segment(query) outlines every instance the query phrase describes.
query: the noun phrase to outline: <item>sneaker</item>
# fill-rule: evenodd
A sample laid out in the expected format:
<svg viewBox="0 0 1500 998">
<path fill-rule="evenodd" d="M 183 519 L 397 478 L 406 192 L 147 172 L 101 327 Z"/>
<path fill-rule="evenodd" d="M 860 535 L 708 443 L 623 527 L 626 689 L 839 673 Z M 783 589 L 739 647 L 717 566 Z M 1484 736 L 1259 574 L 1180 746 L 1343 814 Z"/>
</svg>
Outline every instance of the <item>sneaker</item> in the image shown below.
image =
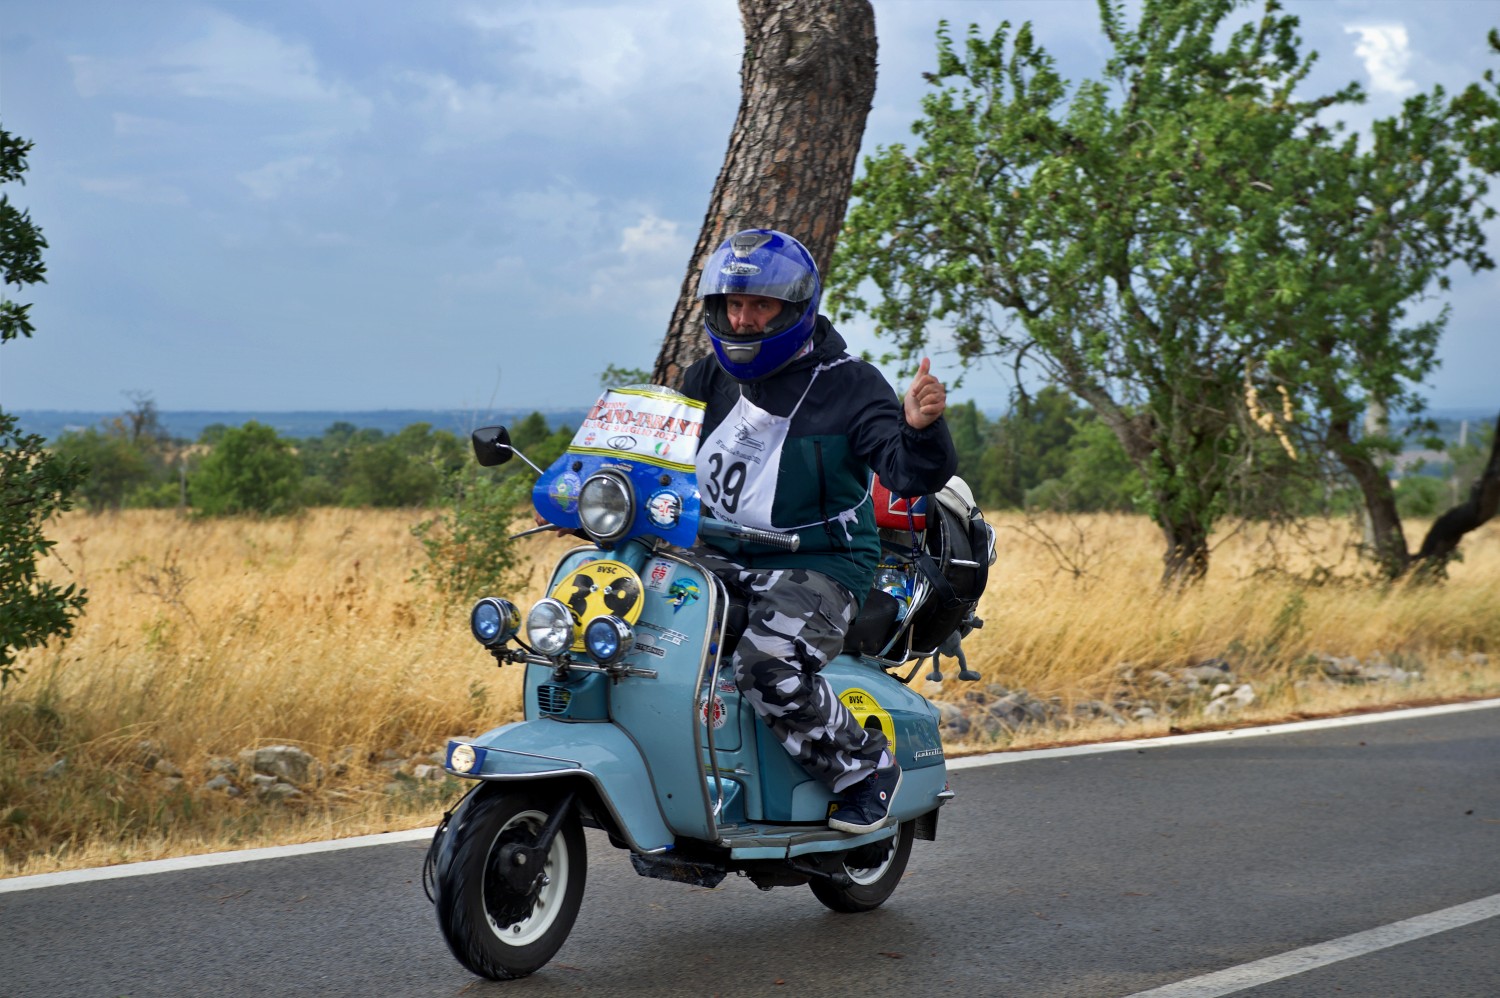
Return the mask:
<svg viewBox="0 0 1500 998">
<path fill-rule="evenodd" d="M 889 823 L 889 812 L 902 779 L 901 767 L 894 763 L 889 767 L 876 770 L 872 775 L 845 790 L 844 799 L 828 819 L 829 828 L 849 833 L 860 834 L 875 831 Z"/>
</svg>

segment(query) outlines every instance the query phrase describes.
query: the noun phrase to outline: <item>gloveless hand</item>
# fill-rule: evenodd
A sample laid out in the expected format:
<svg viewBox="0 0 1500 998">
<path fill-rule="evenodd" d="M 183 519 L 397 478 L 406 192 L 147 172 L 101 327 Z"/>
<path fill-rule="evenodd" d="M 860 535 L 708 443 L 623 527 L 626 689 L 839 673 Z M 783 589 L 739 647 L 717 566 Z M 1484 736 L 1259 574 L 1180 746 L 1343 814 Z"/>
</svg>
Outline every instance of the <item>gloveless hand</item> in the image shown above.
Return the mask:
<svg viewBox="0 0 1500 998">
<path fill-rule="evenodd" d="M 934 423 L 946 410 L 946 389 L 942 382 L 930 373 L 930 360 L 924 357 L 920 362 L 919 371 L 902 399 L 906 422 L 915 429 L 923 429 Z"/>
</svg>

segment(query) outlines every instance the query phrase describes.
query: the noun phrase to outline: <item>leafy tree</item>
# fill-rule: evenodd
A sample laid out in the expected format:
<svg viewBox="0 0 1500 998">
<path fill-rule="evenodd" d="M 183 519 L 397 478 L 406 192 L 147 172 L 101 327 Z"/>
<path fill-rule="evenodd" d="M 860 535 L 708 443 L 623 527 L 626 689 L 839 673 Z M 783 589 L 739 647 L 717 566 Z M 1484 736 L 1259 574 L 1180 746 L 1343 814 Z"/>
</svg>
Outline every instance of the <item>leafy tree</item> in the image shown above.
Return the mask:
<svg viewBox="0 0 1500 998">
<path fill-rule="evenodd" d="M 301 477 L 300 465 L 289 441 L 281 438 L 273 428 L 252 420 L 240 427 L 228 428 L 188 480 L 194 508 L 208 515 L 255 513 L 275 515 L 293 512 L 298 508 L 298 494 Z"/>
<path fill-rule="evenodd" d="M 407 426 L 394 435 L 348 449 L 342 496 L 345 505 L 388 507 L 428 506 L 442 498 L 446 480 L 465 465 L 465 451 L 453 434 L 445 430 L 434 431 L 429 423 L 419 422 Z"/>
<path fill-rule="evenodd" d="M 42 436 L 22 432 L 15 417 L 0 410 L 0 690 L 25 671 L 15 664 L 19 652 L 71 634 L 74 621 L 87 603 L 86 593 L 74 584 L 62 586 L 41 577 L 39 562 L 56 543 L 45 536 L 45 527 L 56 514 L 69 509 L 83 472 L 75 463 L 47 452 Z M 5 289 L 43 282 L 46 269 L 40 253 L 48 244 L 27 211 L 14 207 L 6 193 L 0 193 L 0 271 Z M 0 128 L 0 184 L 22 181 L 32 144 Z M 7 295 L 0 296 L 0 346 L 34 333 L 28 305 L 11 301 Z"/>
<path fill-rule="evenodd" d="M 123 435 L 90 427 L 82 431 L 68 431 L 59 437 L 54 447 L 55 453 L 85 468 L 87 473 L 79 492 L 88 508 L 96 512 L 108 509 L 120 509 L 126 504 L 126 497 L 152 481 L 152 468 L 147 455 Z"/>
<path fill-rule="evenodd" d="M 126 506 L 172 506 L 180 502 L 179 464 L 184 460 L 181 449 L 175 445 L 160 418 L 154 400 L 147 392 L 126 393 L 132 404 L 122 415 L 105 422 L 102 427 L 62 433 L 55 444 L 54 452 L 77 462 L 88 471 L 80 492 L 89 510 L 119 509 Z"/>
<path fill-rule="evenodd" d="M 1067 467 L 1067 446 L 1075 432 L 1074 421 L 1084 411 L 1068 393 L 1052 385 L 1047 385 L 1034 395 L 1020 398 L 998 422 L 996 432 L 985 454 L 982 487 L 1000 507 L 1017 508 L 1026 505 L 1026 495 L 1043 482 L 1059 477 Z"/>
<path fill-rule="evenodd" d="M 1268 378 L 1312 418 L 1298 420 L 1304 441 L 1332 454 L 1362 493 L 1375 559 L 1387 577 L 1399 577 L 1413 565 L 1386 463 L 1402 445 L 1388 430 L 1360 433 L 1361 421 L 1369 410 L 1421 413 L 1420 383 L 1437 367 L 1436 346 L 1448 319 L 1448 307 L 1424 322 L 1409 315 L 1410 305 L 1449 287 L 1448 272 L 1459 263 L 1474 271 L 1495 267 L 1485 248 L 1484 224 L 1496 216 L 1484 199 L 1489 189 L 1486 175 L 1500 168 L 1500 101 L 1475 83 L 1450 100 L 1441 88 L 1409 98 L 1397 116 L 1375 122 L 1367 143 L 1352 135 L 1341 142 L 1307 142 L 1307 174 L 1291 189 L 1282 177 L 1270 178 L 1281 199 L 1279 258 L 1296 264 L 1282 270 L 1288 298 L 1272 318 L 1274 345 L 1262 355 Z"/>
<path fill-rule="evenodd" d="M 550 429 L 544 416 L 539 412 L 533 412 L 510 430 L 512 445 L 529 458 L 539 467 L 546 468 L 566 450 L 574 435 L 571 429 L 564 426 L 555 431 Z M 515 462 L 500 469 L 511 474 L 523 473 L 524 463 Z"/>
<path fill-rule="evenodd" d="M 1028 26 L 1003 25 L 987 40 L 974 27 L 961 47 L 940 26 L 935 91 L 926 98 L 915 151 L 896 145 L 867 160 L 835 266 L 833 288 L 845 313 L 868 312 L 909 358 L 923 349 L 933 324 L 951 324 L 962 357 L 1023 354 L 1093 408 L 1142 478 L 1141 502 L 1165 536 L 1163 582 L 1194 581 L 1208 570 L 1208 535 L 1219 517 L 1277 494 L 1276 475 L 1311 475 L 1299 449 L 1348 412 L 1339 399 L 1396 398 L 1395 383 L 1420 376 L 1442 322 L 1403 328 L 1400 307 L 1427 286 L 1414 260 L 1421 247 L 1469 239 L 1477 188 L 1434 181 L 1423 211 L 1402 212 L 1401 253 L 1395 254 L 1389 225 L 1349 223 L 1358 206 L 1388 203 L 1416 174 L 1393 160 L 1416 155 L 1429 136 L 1456 148 L 1459 125 L 1488 123 L 1484 94 L 1466 90 L 1466 104 L 1408 102 L 1405 123 L 1379 132 L 1368 158 L 1351 142 L 1336 143 L 1318 118 L 1326 109 L 1363 99 L 1357 85 L 1305 101 L 1293 94 L 1312 64 L 1298 49 L 1297 22 L 1267 0 L 1261 16 L 1231 32 L 1223 31 L 1237 0 L 1147 0 L 1133 29 L 1119 6 L 1100 0 L 1100 22 L 1113 50 L 1102 76 L 1069 90 Z M 1360 324 L 1358 355 L 1372 358 L 1369 372 L 1329 345 Z M 873 303 L 859 295 L 866 280 L 881 293 Z M 1359 263 L 1379 258 L 1383 239 L 1390 266 Z"/>
<path fill-rule="evenodd" d="M 1135 510 L 1137 499 L 1144 491 L 1144 483 L 1139 472 L 1127 458 L 1117 438 L 1103 422 L 1087 412 L 1074 416 L 1074 433 L 1067 441 L 1063 472 L 1059 476 L 1042 482 L 1026 492 L 1025 503 L 1028 507 L 1040 507 L 1073 512 L 1127 512 Z"/>
</svg>

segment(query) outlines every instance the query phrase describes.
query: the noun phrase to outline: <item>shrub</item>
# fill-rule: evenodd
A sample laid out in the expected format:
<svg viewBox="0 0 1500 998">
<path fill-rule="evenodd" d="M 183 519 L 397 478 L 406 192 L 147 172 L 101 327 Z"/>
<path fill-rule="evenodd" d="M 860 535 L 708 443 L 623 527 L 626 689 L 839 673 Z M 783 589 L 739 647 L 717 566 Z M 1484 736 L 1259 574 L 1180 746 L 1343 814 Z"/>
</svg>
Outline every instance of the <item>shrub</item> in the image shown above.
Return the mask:
<svg viewBox="0 0 1500 998">
<path fill-rule="evenodd" d="M 301 480 L 301 467 L 289 443 L 272 428 L 251 420 L 241 427 L 227 429 L 209 454 L 190 478 L 191 505 L 206 515 L 256 513 L 273 515 L 294 512 L 298 507 L 297 497 Z"/>
</svg>

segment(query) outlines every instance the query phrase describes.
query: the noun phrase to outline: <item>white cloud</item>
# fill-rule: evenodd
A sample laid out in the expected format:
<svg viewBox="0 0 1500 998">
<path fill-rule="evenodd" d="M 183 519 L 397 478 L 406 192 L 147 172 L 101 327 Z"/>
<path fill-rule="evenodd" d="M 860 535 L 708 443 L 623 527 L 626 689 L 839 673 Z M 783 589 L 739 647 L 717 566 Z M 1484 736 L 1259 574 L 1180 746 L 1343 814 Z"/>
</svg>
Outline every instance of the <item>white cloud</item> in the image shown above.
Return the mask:
<svg viewBox="0 0 1500 998">
<path fill-rule="evenodd" d="M 1416 90 L 1416 84 L 1403 75 L 1411 63 L 1408 35 L 1404 24 L 1387 24 L 1347 25 L 1343 28 L 1346 34 L 1357 34 L 1360 39 L 1355 48 L 1355 53 L 1363 62 L 1370 79 L 1371 90 L 1401 97 Z"/>
<path fill-rule="evenodd" d="M 343 83 L 326 81 L 311 50 L 303 43 L 286 40 L 271 32 L 245 23 L 220 11 L 201 9 L 194 12 L 187 39 L 143 55 L 126 57 L 70 56 L 76 90 L 85 98 L 111 94 L 174 96 L 241 103 L 272 101 L 334 110 L 360 127 L 368 123 L 372 104 Z"/>
<path fill-rule="evenodd" d="M 79 181 L 80 187 L 89 193 L 132 204 L 156 206 L 175 206 L 186 205 L 190 200 L 180 188 L 139 177 L 123 178 L 103 178 L 83 179 Z"/>
<path fill-rule="evenodd" d="M 494 0 L 467 8 L 461 15 L 463 32 L 480 36 L 490 51 L 490 68 L 473 79 L 430 70 L 405 70 L 392 75 L 397 84 L 412 88 L 432 133 L 426 143 L 430 151 L 490 143 L 518 133 L 576 141 L 581 136 L 628 142 L 642 142 L 669 117 L 685 130 L 705 127 L 697 120 L 708 111 L 719 117 L 722 105 L 738 92 L 737 69 L 743 44 L 740 22 L 732 2 L 705 13 L 701 0 L 659 0 L 651 5 L 594 3 L 572 6 Z M 716 145 L 722 141 L 722 124 L 709 140 Z"/>
<path fill-rule="evenodd" d="M 325 158 L 308 155 L 300 155 L 268 163 L 254 170 L 238 174 L 237 179 L 248 188 L 255 197 L 262 200 L 275 200 L 295 187 L 321 184 L 338 179 L 342 174 L 337 165 Z"/>
<path fill-rule="evenodd" d="M 679 227 L 676 222 L 665 220 L 648 213 L 640 221 L 637 225 L 626 228 L 623 232 L 620 247 L 621 253 L 640 254 L 655 254 L 664 251 L 676 251 L 684 249 L 685 242 L 679 235 Z"/>
</svg>

